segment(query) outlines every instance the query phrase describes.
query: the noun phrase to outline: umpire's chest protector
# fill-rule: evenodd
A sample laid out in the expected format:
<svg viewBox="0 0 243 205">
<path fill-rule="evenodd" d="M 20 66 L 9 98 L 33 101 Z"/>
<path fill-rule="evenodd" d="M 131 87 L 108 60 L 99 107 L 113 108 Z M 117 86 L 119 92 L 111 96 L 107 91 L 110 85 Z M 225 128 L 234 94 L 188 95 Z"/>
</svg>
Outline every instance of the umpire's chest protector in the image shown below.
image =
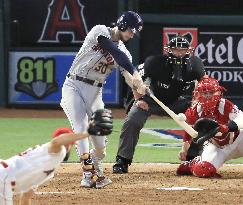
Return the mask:
<svg viewBox="0 0 243 205">
<path fill-rule="evenodd" d="M 186 91 L 189 89 L 192 90 L 194 86 L 194 81 L 200 79 L 204 74 L 204 68 L 201 60 L 195 57 L 189 59 L 187 64 L 181 65 L 181 71 L 182 81 L 178 81 L 178 80 L 173 78 L 173 64 L 168 63 L 166 56 L 157 56 L 152 59 L 148 64 L 144 66 L 145 72 L 147 77 L 150 77 L 151 81 L 151 87 L 157 97 L 161 100 L 170 102 L 175 100 Z"/>
</svg>

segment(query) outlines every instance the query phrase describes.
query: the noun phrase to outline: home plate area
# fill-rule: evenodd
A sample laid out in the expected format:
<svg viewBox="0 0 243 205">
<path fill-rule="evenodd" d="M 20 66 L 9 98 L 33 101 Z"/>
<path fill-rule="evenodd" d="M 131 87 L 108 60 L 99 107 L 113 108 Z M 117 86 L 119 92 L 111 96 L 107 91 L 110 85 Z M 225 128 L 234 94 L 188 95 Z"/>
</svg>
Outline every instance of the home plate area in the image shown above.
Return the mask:
<svg viewBox="0 0 243 205">
<path fill-rule="evenodd" d="M 112 164 L 105 164 L 105 172 L 108 177 L 112 179 L 113 183 L 103 189 L 94 189 L 80 188 L 81 170 L 80 164 L 76 163 L 64 163 L 57 171 L 54 179 L 37 190 L 37 195 L 33 198 L 34 204 L 43 205 L 64 205 L 97 204 L 101 205 L 126 204 L 132 205 L 137 204 L 219 204 L 217 205 L 226 204 L 243 204 L 243 175 L 242 166 L 238 165 L 234 166 L 223 166 L 219 173 L 224 177 L 220 178 L 205 179 L 188 176 L 176 176 L 175 171 L 179 164 L 161 164 L 151 163 L 147 164 L 139 163 L 135 163 L 130 166 L 128 174 L 111 174 Z"/>
</svg>

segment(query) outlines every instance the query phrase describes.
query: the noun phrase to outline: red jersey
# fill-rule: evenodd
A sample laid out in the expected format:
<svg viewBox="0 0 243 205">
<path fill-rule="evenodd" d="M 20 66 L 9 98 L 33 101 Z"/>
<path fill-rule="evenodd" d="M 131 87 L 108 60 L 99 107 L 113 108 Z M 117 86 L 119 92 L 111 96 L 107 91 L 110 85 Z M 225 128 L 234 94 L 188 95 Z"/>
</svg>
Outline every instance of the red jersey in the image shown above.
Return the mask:
<svg viewBox="0 0 243 205">
<path fill-rule="evenodd" d="M 217 107 L 210 117 L 217 121 L 220 124 L 226 124 L 230 121 L 235 119 L 239 114 L 242 114 L 242 111 L 239 110 L 237 106 L 227 99 L 221 98 Z M 187 123 L 191 125 L 194 125 L 196 121 L 200 118 L 205 118 L 208 116 L 203 116 L 202 107 L 199 102 L 198 103 L 194 105 L 186 110 L 185 114 L 187 118 Z M 229 144 L 231 144 L 238 135 L 238 131 L 234 133 L 227 133 L 220 136 L 217 135 L 212 138 L 212 141 L 215 145 L 215 143 L 219 146 L 223 146 Z M 191 138 L 189 134 L 185 133 L 183 137 L 183 141 L 187 141 L 191 142 Z"/>
</svg>

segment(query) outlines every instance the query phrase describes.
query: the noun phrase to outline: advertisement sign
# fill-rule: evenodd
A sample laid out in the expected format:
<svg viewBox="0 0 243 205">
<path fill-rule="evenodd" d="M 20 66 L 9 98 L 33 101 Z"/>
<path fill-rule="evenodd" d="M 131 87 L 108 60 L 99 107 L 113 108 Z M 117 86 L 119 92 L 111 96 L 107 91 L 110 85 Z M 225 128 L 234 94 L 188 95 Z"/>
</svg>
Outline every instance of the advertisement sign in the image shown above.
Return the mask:
<svg viewBox="0 0 243 205">
<path fill-rule="evenodd" d="M 80 47 L 86 36 L 93 26 L 100 24 L 111 26 L 111 24 L 117 17 L 118 1 L 107 1 L 109 0 L 101 1 L 77 0 L 8 0 L 10 7 L 10 19 L 6 18 L 7 23 L 10 27 L 10 47 L 42 47 L 46 46 L 59 47 Z"/>
<path fill-rule="evenodd" d="M 61 99 L 61 90 L 63 83 L 70 68 L 76 53 L 70 52 L 9 52 L 9 86 L 8 97 L 9 104 L 59 104 Z M 109 76 L 103 88 L 103 99 L 105 104 L 119 104 L 119 69 L 115 69 Z"/>
<path fill-rule="evenodd" d="M 216 78 L 228 91 L 224 94 L 228 98 L 232 98 L 236 99 L 243 98 L 243 89 L 239 89 L 243 84 L 243 32 L 233 32 L 211 31 L 202 31 L 197 28 L 163 28 L 163 46 L 170 40 L 171 36 L 178 34 L 182 35 L 188 39 L 192 44 L 195 49 L 194 54 L 203 60 L 207 74 L 212 77 Z"/>
<path fill-rule="evenodd" d="M 202 59 L 204 63 L 207 72 L 210 76 L 215 78 L 219 80 L 221 84 L 227 89 L 225 96 L 231 98 L 243 98 L 243 90 L 238 88 L 241 88 L 243 84 L 243 33 L 237 32 L 208 32 L 200 31 L 199 34 L 200 41 L 198 45 L 195 50 L 195 55 Z"/>
</svg>

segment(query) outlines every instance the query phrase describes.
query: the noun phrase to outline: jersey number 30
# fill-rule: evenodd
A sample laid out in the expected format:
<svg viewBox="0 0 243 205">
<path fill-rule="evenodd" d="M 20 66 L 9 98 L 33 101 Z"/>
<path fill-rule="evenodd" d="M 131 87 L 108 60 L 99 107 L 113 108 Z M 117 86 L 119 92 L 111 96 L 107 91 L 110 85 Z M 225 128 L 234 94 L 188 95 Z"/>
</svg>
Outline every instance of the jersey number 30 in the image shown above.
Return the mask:
<svg viewBox="0 0 243 205">
<path fill-rule="evenodd" d="M 97 66 L 95 67 L 95 71 L 96 71 L 102 74 L 105 74 L 107 70 L 107 64 L 103 62 L 99 62 Z"/>
</svg>

